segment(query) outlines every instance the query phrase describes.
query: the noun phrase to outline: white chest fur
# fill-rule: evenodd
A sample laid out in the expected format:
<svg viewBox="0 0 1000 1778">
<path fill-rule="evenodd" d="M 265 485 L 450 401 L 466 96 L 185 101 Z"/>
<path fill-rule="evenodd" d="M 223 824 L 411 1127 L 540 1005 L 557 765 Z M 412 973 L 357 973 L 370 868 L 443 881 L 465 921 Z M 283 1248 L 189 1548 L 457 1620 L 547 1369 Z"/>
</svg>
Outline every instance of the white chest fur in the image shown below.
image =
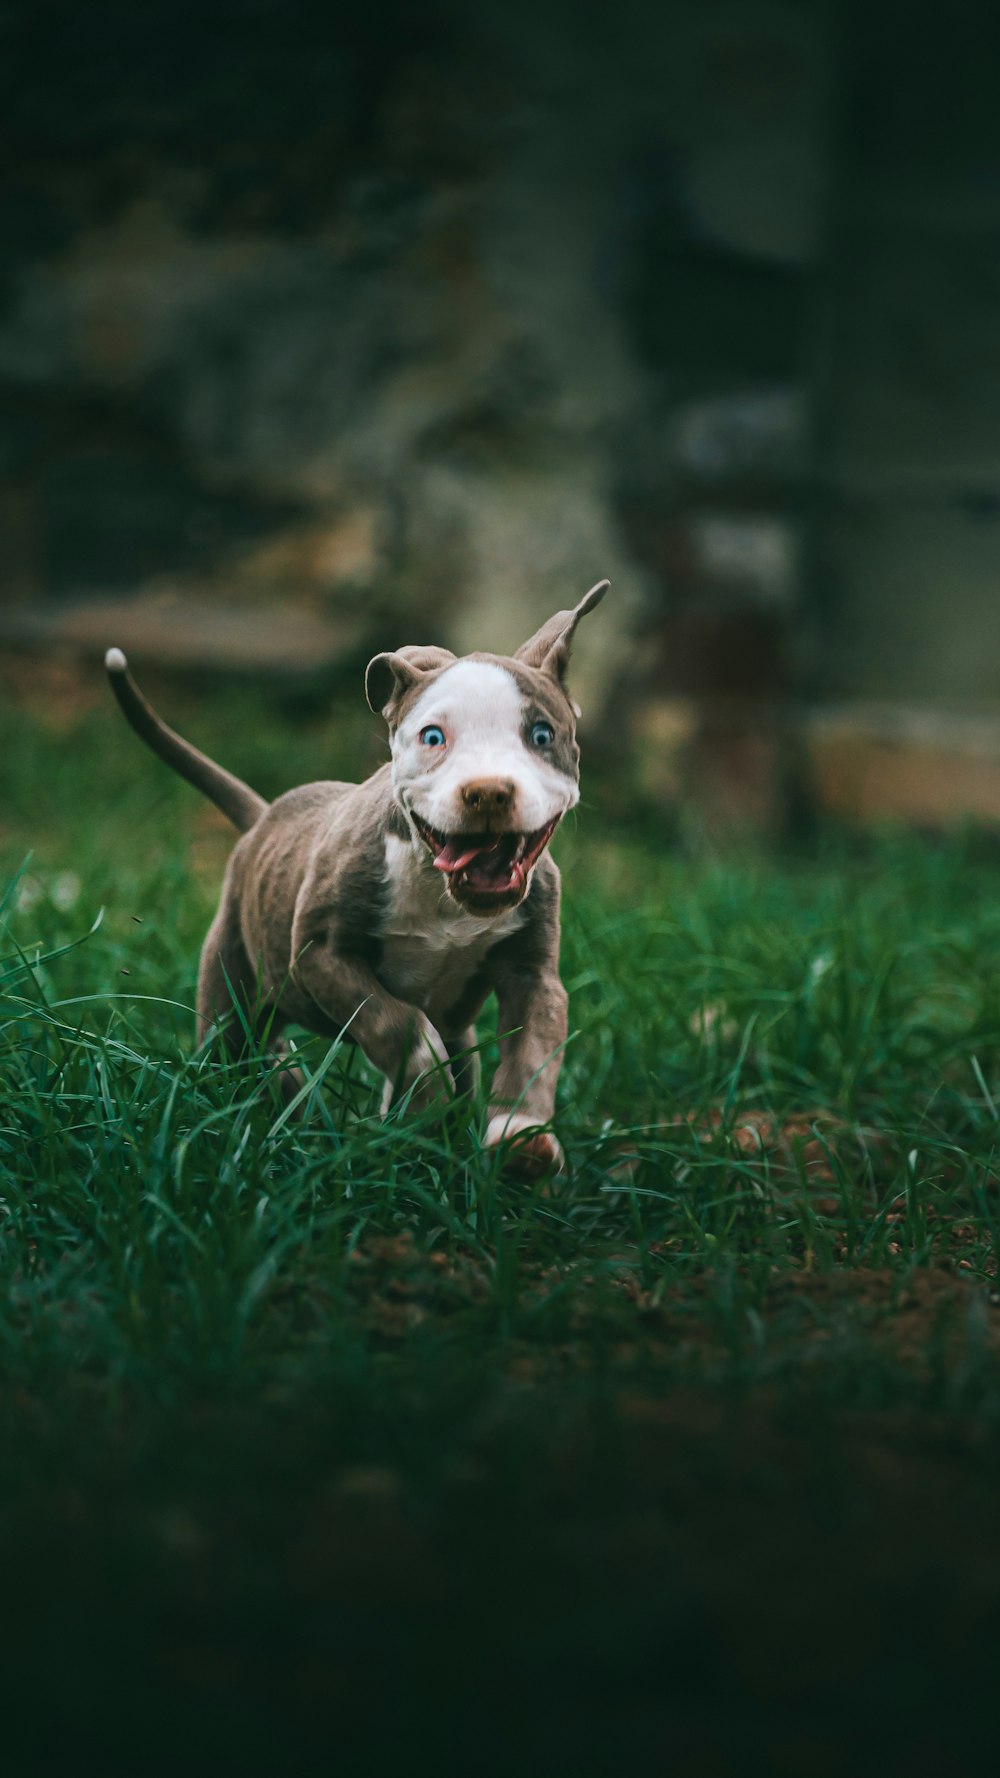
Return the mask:
<svg viewBox="0 0 1000 1778">
<path fill-rule="evenodd" d="M 451 1008 L 494 944 L 518 930 L 526 917 L 520 907 L 496 916 L 481 917 L 462 910 L 447 895 L 445 883 L 417 843 L 386 836 L 388 906 L 382 933 L 382 958 L 378 973 L 385 986 L 393 993 L 428 1012 L 432 1018 Z"/>
</svg>

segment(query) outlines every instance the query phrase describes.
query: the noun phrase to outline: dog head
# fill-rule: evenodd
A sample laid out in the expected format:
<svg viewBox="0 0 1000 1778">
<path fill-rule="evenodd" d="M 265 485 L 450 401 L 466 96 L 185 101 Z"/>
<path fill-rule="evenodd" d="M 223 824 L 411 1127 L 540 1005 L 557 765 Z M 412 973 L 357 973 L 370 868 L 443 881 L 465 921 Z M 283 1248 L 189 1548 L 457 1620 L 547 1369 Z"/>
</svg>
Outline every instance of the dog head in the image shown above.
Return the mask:
<svg viewBox="0 0 1000 1778">
<path fill-rule="evenodd" d="M 571 610 L 557 613 L 511 657 L 477 653 L 459 659 L 442 648 L 410 647 L 376 656 L 367 667 L 366 691 L 370 707 L 384 715 L 390 731 L 394 791 L 416 841 L 425 847 L 450 896 L 476 913 L 502 912 L 518 904 L 527 892 L 533 870 L 563 816 L 579 799 L 579 751 L 576 739 L 577 708 L 566 691 L 566 673 L 575 629 L 580 619 L 601 601 L 610 583 L 602 580 Z"/>
</svg>

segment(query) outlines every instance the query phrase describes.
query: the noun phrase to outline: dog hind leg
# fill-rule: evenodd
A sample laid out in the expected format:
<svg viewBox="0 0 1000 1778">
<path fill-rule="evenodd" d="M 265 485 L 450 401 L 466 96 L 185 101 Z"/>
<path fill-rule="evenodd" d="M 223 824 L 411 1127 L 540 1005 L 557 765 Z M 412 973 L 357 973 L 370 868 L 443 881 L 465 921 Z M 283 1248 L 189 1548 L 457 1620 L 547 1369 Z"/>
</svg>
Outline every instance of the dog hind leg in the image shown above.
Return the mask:
<svg viewBox="0 0 1000 1778">
<path fill-rule="evenodd" d="M 224 901 L 207 935 L 201 956 L 197 1003 L 199 1044 L 216 1030 L 233 1060 L 244 1054 L 248 1045 L 266 1036 L 267 1049 L 279 1059 L 290 1053 L 279 1011 L 263 997 L 256 972 L 244 946 L 235 909 Z M 293 1064 L 281 1068 L 277 1080 L 286 1105 L 306 1081 L 301 1069 Z"/>
<path fill-rule="evenodd" d="M 208 932 L 201 952 L 197 996 L 197 1041 L 203 1044 L 213 1029 L 218 1031 L 231 1055 L 239 1055 L 246 1046 L 248 1033 L 259 1023 L 260 1013 L 256 974 L 244 946 L 239 927 L 238 912 L 232 902 L 224 898 Z"/>
</svg>

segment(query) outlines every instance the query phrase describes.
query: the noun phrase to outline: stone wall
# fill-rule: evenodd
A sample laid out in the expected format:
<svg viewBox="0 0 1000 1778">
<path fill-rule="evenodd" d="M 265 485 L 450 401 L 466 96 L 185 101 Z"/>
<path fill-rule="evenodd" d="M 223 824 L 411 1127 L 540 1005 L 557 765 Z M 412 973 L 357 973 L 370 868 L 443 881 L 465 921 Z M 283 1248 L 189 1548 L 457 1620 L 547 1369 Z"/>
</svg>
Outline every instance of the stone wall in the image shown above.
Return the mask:
<svg viewBox="0 0 1000 1778">
<path fill-rule="evenodd" d="M 849 0 L 621 0 L 618 6 L 382 0 L 346 14 L 325 4 L 224 0 L 209 13 L 185 0 L 97 0 L 87 10 L 52 0 L 8 11 L 5 64 L 19 71 L 4 112 L 13 168 L 0 193 L 0 643 L 59 640 L 96 656 L 110 629 L 137 652 L 294 672 L 411 638 L 506 648 L 600 576 L 612 578 L 614 599 L 580 653 L 579 690 L 658 803 L 693 794 L 703 815 L 780 827 L 792 806 L 802 703 L 852 700 L 1000 713 L 1000 600 L 997 596 L 1000 166 L 993 86 L 997 27 L 957 0 L 944 24 Z M 812 778 L 832 800 L 821 760 Z"/>
<path fill-rule="evenodd" d="M 672 614 L 795 608 L 794 467 L 800 441 L 799 346 L 817 223 L 816 28 L 810 7 L 764 4 L 587 7 L 375 4 L 348 22 L 328 6 L 222 5 L 208 25 L 195 7 L 100 0 L 96 7 L 23 9 L 17 55 L 27 77 L 11 111 L 18 169 L 0 220 L 9 249 L 0 313 L 4 548 L 0 600 L 22 635 L 68 602 L 135 596 L 190 616 L 199 603 L 234 601 L 264 613 L 289 601 L 381 633 L 510 647 L 547 612 L 605 574 L 613 580 L 616 615 L 588 659 L 592 696 L 604 697 L 648 631 L 645 678 L 669 691 Z"/>
</svg>

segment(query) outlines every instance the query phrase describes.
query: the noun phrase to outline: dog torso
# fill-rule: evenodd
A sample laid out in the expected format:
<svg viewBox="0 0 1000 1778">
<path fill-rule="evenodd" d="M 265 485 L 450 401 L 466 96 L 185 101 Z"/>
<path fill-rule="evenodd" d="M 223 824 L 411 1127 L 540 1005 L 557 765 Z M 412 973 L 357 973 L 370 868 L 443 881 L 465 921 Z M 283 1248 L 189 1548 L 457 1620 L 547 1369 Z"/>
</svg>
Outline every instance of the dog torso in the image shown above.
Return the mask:
<svg viewBox="0 0 1000 1778">
<path fill-rule="evenodd" d="M 241 935 L 247 954 L 257 967 L 262 993 L 288 1018 L 309 1025 L 318 1022 L 308 988 L 310 950 L 332 938 L 339 948 L 364 958 L 386 990 L 425 1012 L 435 1023 L 448 1028 L 467 1021 L 470 987 L 474 1011 L 489 991 L 489 955 L 533 920 L 532 898 L 499 916 L 477 915 L 456 904 L 418 842 L 394 819 L 390 770 L 385 768 L 361 785 L 321 782 L 299 788 L 276 800 L 264 818 L 237 844 L 231 864 L 231 879 L 239 907 Z M 546 879 L 556 871 L 547 859 Z"/>
</svg>

